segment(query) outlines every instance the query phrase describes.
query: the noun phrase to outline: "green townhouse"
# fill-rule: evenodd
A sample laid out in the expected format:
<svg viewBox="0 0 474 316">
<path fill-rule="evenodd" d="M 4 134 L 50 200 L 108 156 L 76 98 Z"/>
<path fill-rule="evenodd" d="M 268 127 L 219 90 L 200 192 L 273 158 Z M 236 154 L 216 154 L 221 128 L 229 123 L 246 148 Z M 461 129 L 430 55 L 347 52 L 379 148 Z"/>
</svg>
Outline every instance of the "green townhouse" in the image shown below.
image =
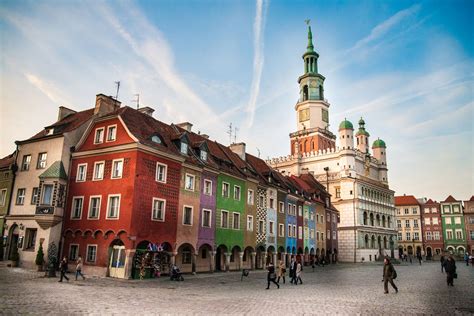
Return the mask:
<svg viewBox="0 0 474 316">
<path fill-rule="evenodd" d="M 466 237 L 464 220 L 462 202 L 457 200 L 450 195 L 446 199 L 440 203 L 441 209 L 442 226 L 444 239 L 444 247 L 447 252 L 461 256 L 466 252 Z"/>
</svg>

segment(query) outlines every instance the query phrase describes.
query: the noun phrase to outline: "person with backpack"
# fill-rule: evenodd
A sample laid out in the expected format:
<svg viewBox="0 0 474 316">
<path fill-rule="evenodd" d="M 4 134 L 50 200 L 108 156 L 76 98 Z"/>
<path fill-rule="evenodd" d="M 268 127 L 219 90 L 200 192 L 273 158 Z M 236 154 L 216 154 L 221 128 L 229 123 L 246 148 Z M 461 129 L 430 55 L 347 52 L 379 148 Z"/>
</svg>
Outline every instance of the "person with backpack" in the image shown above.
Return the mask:
<svg viewBox="0 0 474 316">
<path fill-rule="evenodd" d="M 393 279 L 396 279 L 397 275 L 396 271 L 395 270 L 388 257 L 384 258 L 383 276 L 384 290 L 384 294 L 388 294 L 388 283 L 390 283 L 393 288 L 394 288 L 396 293 L 398 293 L 398 289 L 396 285 L 394 284 Z"/>
</svg>

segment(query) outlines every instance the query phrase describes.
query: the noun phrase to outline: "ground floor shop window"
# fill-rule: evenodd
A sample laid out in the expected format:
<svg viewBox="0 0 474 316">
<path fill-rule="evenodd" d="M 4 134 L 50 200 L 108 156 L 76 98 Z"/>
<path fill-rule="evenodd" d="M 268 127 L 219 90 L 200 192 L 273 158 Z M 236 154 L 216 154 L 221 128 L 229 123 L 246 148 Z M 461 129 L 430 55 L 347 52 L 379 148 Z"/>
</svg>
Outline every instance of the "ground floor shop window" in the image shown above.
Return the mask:
<svg viewBox="0 0 474 316">
<path fill-rule="evenodd" d="M 182 264 L 190 264 L 191 262 L 191 252 L 189 248 L 184 248 L 182 254 Z"/>
<path fill-rule="evenodd" d="M 26 237 L 25 250 L 27 250 L 34 251 L 35 247 L 37 231 L 37 229 L 32 229 L 28 228 L 27 230 L 26 228 Z"/>
<path fill-rule="evenodd" d="M 97 251 L 97 245 L 88 245 L 87 248 L 87 254 L 86 261 L 89 263 L 95 263 L 96 259 Z"/>
</svg>

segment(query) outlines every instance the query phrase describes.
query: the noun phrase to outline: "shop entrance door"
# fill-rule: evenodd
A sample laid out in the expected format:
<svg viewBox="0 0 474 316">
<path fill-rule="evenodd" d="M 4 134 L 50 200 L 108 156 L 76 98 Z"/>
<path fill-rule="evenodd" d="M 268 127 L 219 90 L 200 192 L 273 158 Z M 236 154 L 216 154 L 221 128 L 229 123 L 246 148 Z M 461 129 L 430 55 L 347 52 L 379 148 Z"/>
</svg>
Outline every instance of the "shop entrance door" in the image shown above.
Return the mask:
<svg viewBox="0 0 474 316">
<path fill-rule="evenodd" d="M 126 255 L 125 250 L 125 246 L 121 245 L 114 245 L 112 250 L 109 267 L 110 275 L 110 277 L 119 278 L 124 278 L 125 276 L 125 259 Z"/>
</svg>

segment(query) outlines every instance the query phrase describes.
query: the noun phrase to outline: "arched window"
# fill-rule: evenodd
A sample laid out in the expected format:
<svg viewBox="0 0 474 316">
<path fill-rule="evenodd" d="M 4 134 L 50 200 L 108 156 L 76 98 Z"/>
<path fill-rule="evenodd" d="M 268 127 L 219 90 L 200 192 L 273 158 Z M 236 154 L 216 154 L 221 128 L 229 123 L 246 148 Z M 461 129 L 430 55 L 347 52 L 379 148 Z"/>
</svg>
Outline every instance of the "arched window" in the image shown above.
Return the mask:
<svg viewBox="0 0 474 316">
<path fill-rule="evenodd" d="M 383 245 L 384 249 L 387 249 L 387 238 L 388 237 L 384 236 L 383 241 Z"/>
<path fill-rule="evenodd" d="M 373 226 L 374 226 L 374 218 L 373 213 L 370 213 L 370 225 Z"/>
<path fill-rule="evenodd" d="M 380 216 L 378 213 L 376 216 L 376 222 L 377 226 L 380 226 Z"/>
<path fill-rule="evenodd" d="M 373 234 L 371 237 L 371 248 L 375 248 L 375 237 Z"/>
<path fill-rule="evenodd" d="M 388 228 L 391 228 L 391 220 L 390 216 L 388 216 L 387 221 Z"/>
<path fill-rule="evenodd" d="M 367 216 L 367 212 L 364 212 L 363 215 L 363 224 L 366 225 L 367 225 L 367 220 L 368 220 Z"/>
<path fill-rule="evenodd" d="M 303 88 L 303 101 L 309 100 L 307 99 L 309 98 L 308 91 L 308 87 L 306 84 Z"/>
<path fill-rule="evenodd" d="M 364 238 L 364 242 L 365 248 L 369 248 L 369 236 L 366 234 Z"/>
<path fill-rule="evenodd" d="M 384 214 L 382 217 L 382 226 L 385 227 L 386 225 L 386 219 Z"/>
</svg>

